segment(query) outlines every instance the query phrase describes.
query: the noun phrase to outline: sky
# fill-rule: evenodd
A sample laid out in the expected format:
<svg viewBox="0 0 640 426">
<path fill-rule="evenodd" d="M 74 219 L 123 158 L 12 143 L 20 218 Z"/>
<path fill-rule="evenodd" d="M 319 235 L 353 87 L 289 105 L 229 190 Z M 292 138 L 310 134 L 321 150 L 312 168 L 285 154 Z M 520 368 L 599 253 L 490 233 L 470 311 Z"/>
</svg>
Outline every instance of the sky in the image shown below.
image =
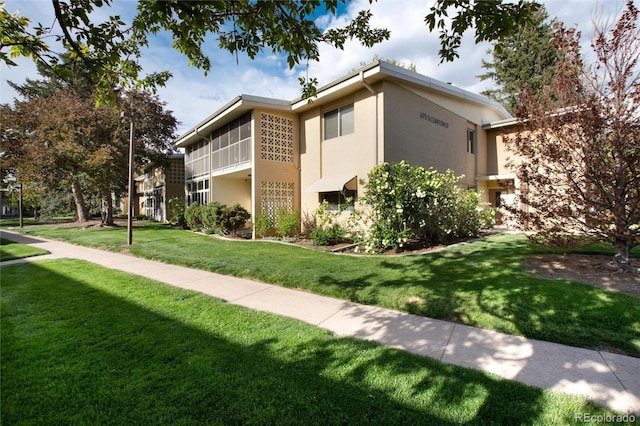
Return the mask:
<svg viewBox="0 0 640 426">
<path fill-rule="evenodd" d="M 370 9 L 373 14 L 371 26 L 388 28 L 391 33 L 390 39 L 371 48 L 364 47 L 355 42 L 347 42 L 343 51 L 324 45 L 320 47 L 320 61 L 289 69 L 284 56 L 279 56 L 267 51 L 261 53 L 253 60 L 242 54 L 236 56 L 218 49 L 215 41 L 208 44 L 206 50 L 212 61 L 212 70 L 207 76 L 200 70 L 189 66 L 186 58 L 172 49 L 170 38 L 163 34 L 153 38 L 141 61 L 145 73 L 166 70 L 172 71 L 173 77 L 156 93 L 180 123 L 177 134 L 184 133 L 238 95 L 245 94 L 288 100 L 297 99 L 301 94 L 298 77 L 317 77 L 320 87 L 371 61 L 376 56 L 416 65 L 417 72 L 475 93 L 492 87 L 491 81 L 481 81 L 477 76 L 483 73 L 482 60 L 491 60 L 490 43 L 474 44 L 472 32 L 465 34 L 458 58 L 454 62 L 440 63 L 438 32 L 430 33 L 423 20 L 435 0 L 378 0 L 371 4 L 366 0 L 351 0 L 338 16 L 321 16 L 317 18 L 320 26 L 329 28 L 346 24 L 361 10 Z M 625 0 L 545 0 L 544 4 L 551 18 L 555 17 L 569 26 L 575 26 L 582 31 L 584 46 L 586 50 L 593 31 L 593 22 L 596 17 L 615 16 L 624 8 Z M 12 103 L 17 94 L 6 84 L 7 80 L 20 84 L 27 78 L 38 78 L 35 65 L 30 59 L 18 58 L 16 68 L 0 64 L 0 103 Z M 4 2 L 6 10 L 12 13 L 20 9 L 19 15 L 30 17 L 32 27 L 40 22 L 49 27 L 53 21 L 52 0 L 0 0 Z M 111 8 L 102 8 L 110 15 L 120 14 L 125 20 L 135 13 L 136 4 L 135 0 L 114 0 Z"/>
</svg>

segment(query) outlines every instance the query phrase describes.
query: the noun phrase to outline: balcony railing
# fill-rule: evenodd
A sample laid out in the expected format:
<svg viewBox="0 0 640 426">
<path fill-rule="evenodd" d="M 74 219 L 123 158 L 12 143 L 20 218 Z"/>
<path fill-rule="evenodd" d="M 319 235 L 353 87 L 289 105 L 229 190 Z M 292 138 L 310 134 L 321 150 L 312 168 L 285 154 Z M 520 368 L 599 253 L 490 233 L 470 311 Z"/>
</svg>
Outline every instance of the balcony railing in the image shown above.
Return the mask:
<svg viewBox="0 0 640 426">
<path fill-rule="evenodd" d="M 252 138 L 247 138 L 218 150 L 212 153 L 212 172 L 236 167 L 243 164 L 251 162 L 251 146 Z"/>
</svg>

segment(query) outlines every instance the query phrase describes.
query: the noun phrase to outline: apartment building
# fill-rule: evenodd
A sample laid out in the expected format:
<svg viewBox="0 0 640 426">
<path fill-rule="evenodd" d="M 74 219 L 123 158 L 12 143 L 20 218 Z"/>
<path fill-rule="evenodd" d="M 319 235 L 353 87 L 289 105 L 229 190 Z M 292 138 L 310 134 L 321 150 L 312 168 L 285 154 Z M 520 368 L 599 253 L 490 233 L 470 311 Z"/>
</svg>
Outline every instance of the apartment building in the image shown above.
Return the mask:
<svg viewBox="0 0 640 426">
<path fill-rule="evenodd" d="M 183 198 L 185 191 L 185 166 L 183 154 L 173 154 L 168 156 L 166 164 L 161 165 L 150 163 L 145 165 L 140 174 L 135 178 L 136 184 L 136 199 L 137 199 L 135 215 L 143 215 L 151 219 L 161 222 L 165 222 L 169 220 L 171 216 L 169 209 L 168 202 L 171 198 L 176 197 Z"/>
<path fill-rule="evenodd" d="M 289 101 L 245 95 L 237 97 L 178 138 L 175 146 L 185 149 L 185 178 L 188 203 L 197 202 L 204 204 L 214 200 L 227 204 L 241 203 L 252 214 L 265 213 L 275 218 L 278 209 L 312 212 L 324 200 L 337 207 L 347 195 L 358 199 L 364 189 L 359 182 L 377 163 L 406 161 L 417 166 L 432 167 L 441 172 L 450 169 L 462 177 L 461 184 L 470 189 L 483 191 L 487 200 L 498 206 L 509 199 L 517 188 L 516 177 L 504 168 L 506 157 L 501 134 L 515 122 L 502 106 L 484 97 L 383 61 L 377 61 L 319 88 L 313 102 L 303 99 Z"/>
</svg>

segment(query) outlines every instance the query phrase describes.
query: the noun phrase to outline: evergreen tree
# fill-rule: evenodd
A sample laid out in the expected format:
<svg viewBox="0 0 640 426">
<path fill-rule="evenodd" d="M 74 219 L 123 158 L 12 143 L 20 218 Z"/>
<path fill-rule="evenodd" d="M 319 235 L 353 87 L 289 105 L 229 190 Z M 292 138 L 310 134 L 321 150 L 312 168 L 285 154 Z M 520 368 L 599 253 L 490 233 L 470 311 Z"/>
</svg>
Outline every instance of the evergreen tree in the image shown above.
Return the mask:
<svg viewBox="0 0 640 426">
<path fill-rule="evenodd" d="M 514 113 L 518 103 L 518 95 L 523 87 L 527 87 L 533 92 L 537 92 L 544 86 L 549 84 L 554 76 L 557 53 L 550 43 L 553 37 L 553 23 L 548 23 L 548 13 L 543 7 L 533 15 L 533 22 L 525 23 L 520 31 L 495 42 L 492 49 L 488 53 L 493 55 L 493 62 L 482 60 L 482 67 L 490 71 L 478 76 L 482 81 L 492 79 L 498 88 L 483 91 L 482 94 L 502 104 L 509 112 Z"/>
</svg>

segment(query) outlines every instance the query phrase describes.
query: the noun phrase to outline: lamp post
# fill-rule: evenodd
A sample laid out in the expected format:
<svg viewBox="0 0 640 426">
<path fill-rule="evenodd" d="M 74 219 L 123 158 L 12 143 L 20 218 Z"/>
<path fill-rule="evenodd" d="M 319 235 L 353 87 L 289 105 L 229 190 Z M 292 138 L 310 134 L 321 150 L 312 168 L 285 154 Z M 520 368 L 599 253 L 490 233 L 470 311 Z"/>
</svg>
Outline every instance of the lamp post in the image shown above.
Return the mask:
<svg viewBox="0 0 640 426">
<path fill-rule="evenodd" d="M 19 193 L 19 227 L 23 229 L 23 186 L 21 182 L 19 185 L 18 183 Z"/>
<path fill-rule="evenodd" d="M 132 235 L 133 237 L 132 223 L 134 211 L 134 150 L 135 128 L 135 119 L 132 114 L 123 111 L 121 114 L 121 118 L 129 117 L 130 123 L 129 154 L 129 166 L 128 189 L 128 223 L 127 227 L 128 231 L 128 239 L 127 241 L 128 245 L 132 245 L 133 240 Z"/>
</svg>

